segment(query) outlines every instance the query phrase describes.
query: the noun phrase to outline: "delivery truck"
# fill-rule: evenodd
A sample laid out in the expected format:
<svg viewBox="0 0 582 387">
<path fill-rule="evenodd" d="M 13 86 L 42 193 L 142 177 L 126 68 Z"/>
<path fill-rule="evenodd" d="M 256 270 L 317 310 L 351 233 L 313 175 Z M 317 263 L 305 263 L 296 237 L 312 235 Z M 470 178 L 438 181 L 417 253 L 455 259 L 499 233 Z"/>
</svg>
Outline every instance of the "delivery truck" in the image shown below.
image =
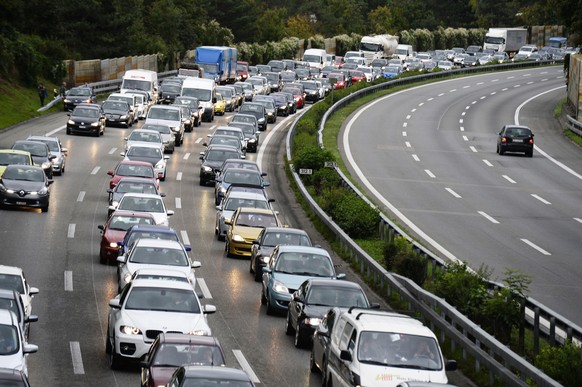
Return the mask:
<svg viewBox="0 0 582 387">
<path fill-rule="evenodd" d="M 212 79 L 218 84 L 235 83 L 237 76 L 237 68 L 238 52 L 236 48 L 221 46 L 202 46 L 195 49 L 195 63 L 198 64 L 203 71 L 204 77 Z"/>
<path fill-rule="evenodd" d="M 493 50 L 497 52 L 506 52 L 511 56 L 519 51 L 520 48 L 528 43 L 528 29 L 520 27 L 516 27 L 514 28 L 490 28 L 486 34 L 483 46 L 484 51 L 487 50 Z"/>
</svg>

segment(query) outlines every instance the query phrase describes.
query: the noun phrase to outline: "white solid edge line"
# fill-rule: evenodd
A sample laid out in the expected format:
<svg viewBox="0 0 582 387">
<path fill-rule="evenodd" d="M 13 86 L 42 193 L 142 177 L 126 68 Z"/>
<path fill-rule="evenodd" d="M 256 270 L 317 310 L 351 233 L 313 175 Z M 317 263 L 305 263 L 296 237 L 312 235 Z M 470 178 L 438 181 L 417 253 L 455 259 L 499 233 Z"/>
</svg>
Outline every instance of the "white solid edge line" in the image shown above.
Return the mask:
<svg viewBox="0 0 582 387">
<path fill-rule="evenodd" d="M 80 347 L 80 343 L 77 341 L 71 341 L 70 344 L 70 349 L 73 366 L 74 374 L 85 374 Z"/>
<path fill-rule="evenodd" d="M 260 383 L 259 379 L 246 359 L 241 350 L 237 350 L 233 349 L 232 351 L 235 356 L 241 367 L 249 376 L 253 383 Z"/>
</svg>

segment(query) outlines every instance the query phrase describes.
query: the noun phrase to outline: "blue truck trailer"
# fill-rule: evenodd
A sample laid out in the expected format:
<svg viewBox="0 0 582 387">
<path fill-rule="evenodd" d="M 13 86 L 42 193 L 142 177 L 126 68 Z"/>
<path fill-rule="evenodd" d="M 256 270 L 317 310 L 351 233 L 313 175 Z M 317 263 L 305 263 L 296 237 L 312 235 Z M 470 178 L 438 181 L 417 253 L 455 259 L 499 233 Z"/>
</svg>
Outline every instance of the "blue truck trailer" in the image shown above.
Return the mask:
<svg viewBox="0 0 582 387">
<path fill-rule="evenodd" d="M 204 71 L 204 77 L 214 79 L 217 84 L 234 83 L 236 80 L 237 74 L 236 72 L 238 56 L 238 52 L 236 48 L 221 46 L 202 46 L 195 49 L 195 63 L 199 65 Z"/>
</svg>

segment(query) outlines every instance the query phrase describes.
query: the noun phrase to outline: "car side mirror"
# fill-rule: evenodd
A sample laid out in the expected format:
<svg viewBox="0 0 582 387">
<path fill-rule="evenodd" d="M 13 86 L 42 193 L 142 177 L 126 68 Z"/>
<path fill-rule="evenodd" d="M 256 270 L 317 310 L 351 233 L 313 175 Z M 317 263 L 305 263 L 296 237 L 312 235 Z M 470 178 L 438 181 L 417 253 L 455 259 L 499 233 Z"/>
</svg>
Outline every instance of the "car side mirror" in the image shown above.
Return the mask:
<svg viewBox="0 0 582 387">
<path fill-rule="evenodd" d="M 29 317 L 25 318 L 25 322 L 37 322 L 38 320 L 38 316 L 36 315 L 30 315 Z"/>
<path fill-rule="evenodd" d="M 371 303 L 369 307 L 371 309 L 380 309 L 380 304 L 376 303 Z"/>
<path fill-rule="evenodd" d="M 97 225 L 98 229 L 102 230 L 103 232 L 105 227 L 103 226 L 105 225 L 98 225 L 98 227 Z"/>
<path fill-rule="evenodd" d="M 216 306 L 212 305 L 205 305 L 204 304 L 203 309 L 204 314 L 212 314 L 216 312 Z"/>
<path fill-rule="evenodd" d="M 341 279 L 345 279 L 346 277 L 347 276 L 343 273 L 338 274 L 336 275 L 336 279 L 341 280 Z"/>
<path fill-rule="evenodd" d="M 340 353 L 340 359 L 346 361 L 350 362 L 352 361 L 352 357 L 350 352 L 346 350 L 342 350 Z"/>
<path fill-rule="evenodd" d="M 116 309 L 120 309 L 121 308 L 120 301 L 118 298 L 114 298 L 116 299 L 111 299 L 109 302 L 109 306 L 112 308 Z"/>
<path fill-rule="evenodd" d="M 200 268 L 201 266 L 201 262 L 199 261 L 193 261 L 191 267 L 194 268 Z"/>
<path fill-rule="evenodd" d="M 445 365 L 445 370 L 448 371 L 453 371 L 457 370 L 457 362 L 454 360 L 448 360 Z"/>
<path fill-rule="evenodd" d="M 113 176 L 114 174 L 113 170 L 109 170 L 107 173 L 107 175 Z"/>
</svg>

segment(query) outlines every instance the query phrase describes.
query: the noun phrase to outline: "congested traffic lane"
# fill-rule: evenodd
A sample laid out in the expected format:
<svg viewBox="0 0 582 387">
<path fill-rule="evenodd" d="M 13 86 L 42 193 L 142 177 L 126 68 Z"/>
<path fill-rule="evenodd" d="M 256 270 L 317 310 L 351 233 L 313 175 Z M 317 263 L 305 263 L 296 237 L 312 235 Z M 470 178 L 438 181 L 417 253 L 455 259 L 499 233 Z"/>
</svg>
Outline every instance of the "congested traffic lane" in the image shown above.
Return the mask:
<svg viewBox="0 0 582 387">
<path fill-rule="evenodd" d="M 116 270 L 114 266 L 100 265 L 98 259 L 100 235 L 96 226 L 106 221 L 108 176 L 106 172 L 120 160 L 124 137 L 133 129 L 107 128 L 103 137 L 66 136 L 62 130 L 56 133 L 69 150 L 67 172 L 62 176 L 57 176 L 52 187 L 51 208 L 47 214 L 28 210 L 2 211 L 0 221 L 4 236 L 2 263 L 23 267 L 32 285 L 40 288 L 41 292 L 34 300 L 34 309 L 40 319 L 32 328 L 30 341 L 40 346 L 39 352 L 30 358 L 30 378 L 34 385 L 137 385 L 139 378 L 135 368 L 116 372 L 109 371 L 105 354 L 105 341 L 108 307 L 107 302 L 116 295 Z M 187 135 L 184 143 L 169 159 L 167 181 L 161 183 L 167 207 L 176 211 L 169 224 L 188 239 L 193 248 L 191 255 L 204 265 L 195 272 L 201 284 L 206 284 L 208 298 L 202 302 L 217 305 L 218 312 L 208 318 L 211 327 L 226 351 L 228 364 L 239 367 L 246 360 L 262 385 L 300 385 L 317 385 L 321 381 L 309 372 L 308 351 L 295 349 L 291 339 L 284 334 L 284 318 L 266 315 L 260 304 L 260 284 L 254 282 L 248 270 L 248 260 L 225 258 L 224 243 L 216 240 L 214 234 L 215 209 L 212 187 L 198 187 L 199 152 L 203 150 L 202 143 L 212 126 L 224 122 L 220 119 L 212 124 L 206 123 Z M 30 134 L 45 134 L 63 127 L 66 115 L 58 113 L 0 134 L 0 144 L 5 147 Z M 265 170 L 282 169 L 280 156 L 269 152 L 263 158 Z M 295 216 L 283 200 L 275 204 L 285 222 L 291 225 Z M 272 144 L 283 145 L 283 130 L 272 140 Z M 262 144 L 272 129 L 262 134 Z"/>
<path fill-rule="evenodd" d="M 383 99 L 348 124 L 344 142 L 357 167 L 355 173 L 364 178 L 386 207 L 390 207 L 410 229 L 422 237 L 440 254 L 468 261 L 474 269 L 483 264 L 494 270 L 493 279 L 501 279 L 506 268 L 516 269 L 533 277 L 529 295 L 578 324 L 582 323 L 582 308 L 572 306 L 577 304 L 576 294 L 580 291 L 579 279 L 582 272 L 577 264 L 580 248 L 580 195 L 582 184 L 579 173 L 582 169 L 578 149 L 567 142 L 553 121 L 553 108 L 565 93 L 562 67 L 550 67 L 476 76 L 437 83 L 407 90 Z M 537 147 L 532 158 L 517 154 L 500 156 L 495 153 L 497 133 L 504 124 L 514 123 L 516 117 L 533 130 Z M 571 173 L 552 160 L 565 161 L 576 173 Z M 515 113 L 522 104 L 521 113 Z"/>
</svg>

